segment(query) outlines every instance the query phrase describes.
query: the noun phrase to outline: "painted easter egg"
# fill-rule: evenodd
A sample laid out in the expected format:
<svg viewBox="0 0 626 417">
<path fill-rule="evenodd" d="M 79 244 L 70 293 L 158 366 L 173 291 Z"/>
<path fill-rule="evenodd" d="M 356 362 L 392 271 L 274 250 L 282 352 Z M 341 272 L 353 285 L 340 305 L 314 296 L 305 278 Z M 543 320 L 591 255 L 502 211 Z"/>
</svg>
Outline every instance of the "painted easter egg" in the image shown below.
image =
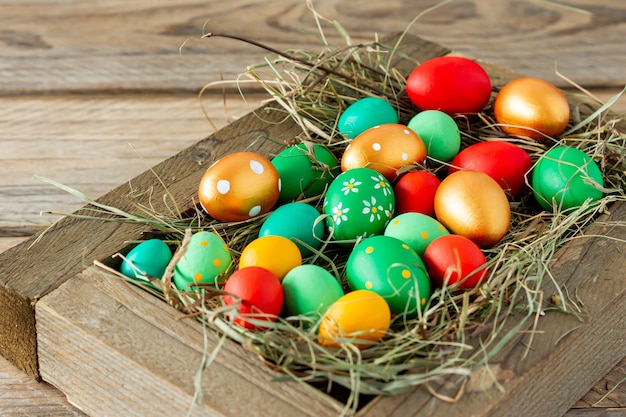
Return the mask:
<svg viewBox="0 0 626 417">
<path fill-rule="evenodd" d="M 279 198 L 281 184 L 278 172 L 267 158 L 257 153 L 251 152 L 237 152 L 221 158 L 207 169 L 199 184 L 198 195 L 201 205 L 208 214 L 219 221 L 230 222 L 246 220 L 269 211 Z"/>
<path fill-rule="evenodd" d="M 412 249 L 421 257 L 423 255 L 426 248 L 433 240 L 441 236 L 449 234 L 449 231 L 438 221 L 433 217 L 420 213 L 412 212 L 408 212 L 396 216 L 391 220 L 384 231 L 384 235 L 396 238 L 407 244 Z"/>
<path fill-rule="evenodd" d="M 341 167 L 343 172 L 354 168 L 366 167 L 378 171 L 390 181 L 394 181 L 398 169 L 407 166 L 422 163 L 426 158 L 426 149 L 424 143 L 416 133 L 403 124 L 386 124 L 373 127 L 360 134 L 349 143 L 344 152 L 341 159 Z"/>
<path fill-rule="evenodd" d="M 398 214 L 409 212 L 416 212 L 425 214 L 431 216 L 435 216 L 434 207 L 434 198 L 436 191 L 440 184 L 440 180 L 433 173 L 423 170 L 410 171 L 402 175 L 397 181 L 394 187 L 394 193 L 396 201 L 396 208 L 395 212 Z"/>
<path fill-rule="evenodd" d="M 424 143 L 426 147 L 426 152 L 428 157 L 437 161 L 447 162 L 451 160 L 458 154 L 461 144 L 461 138 L 459 129 L 453 118 L 444 112 L 437 110 L 425 110 L 413 116 L 407 125 L 410 129 L 417 133 Z"/>
<path fill-rule="evenodd" d="M 280 281 L 273 273 L 263 268 L 254 266 L 238 269 L 229 277 L 223 289 L 227 294 L 223 296 L 224 303 L 230 306 L 240 301 L 236 316 L 232 318 L 234 322 L 248 329 L 264 327 L 254 322 L 256 320 L 273 322 L 281 312 L 284 300 L 283 290 Z"/>
<path fill-rule="evenodd" d="M 324 346 L 333 347 L 341 347 L 343 343 L 352 343 L 360 349 L 370 347 L 384 337 L 389 327 L 391 316 L 388 304 L 380 295 L 368 290 L 356 290 L 348 293 L 341 297 L 329 307 L 320 324 L 318 331 L 318 343 Z"/>
<path fill-rule="evenodd" d="M 282 281 L 285 303 L 284 302 L 283 314 L 287 316 L 304 315 L 311 317 L 312 321 L 320 318 L 332 304 L 344 294 L 343 290 L 337 279 L 329 272 L 323 268 L 317 265 L 306 264 L 296 267 L 289 271 Z"/>
<path fill-rule="evenodd" d="M 343 135 L 351 139 L 354 138 L 364 131 L 372 127 L 383 124 L 394 123 L 398 123 L 398 114 L 395 108 L 386 100 L 376 97 L 366 97 L 358 100 L 349 105 L 341 114 L 337 123 L 337 130 Z"/>
<path fill-rule="evenodd" d="M 542 155 L 532 171 L 531 180 L 534 195 L 538 203 L 547 211 L 572 209 L 580 206 L 587 200 L 596 201 L 602 198 L 603 192 L 600 188 L 604 186 L 604 182 L 600 168 L 591 157 L 579 149 L 567 146 L 556 146 Z"/>
<path fill-rule="evenodd" d="M 283 204 L 303 198 L 320 195 L 333 178 L 340 172 L 339 163 L 332 153 L 320 144 L 309 145 L 301 143 L 285 148 L 270 160 L 278 173 L 281 180 L 281 188 L 278 203 Z"/>
<path fill-rule="evenodd" d="M 337 241 L 352 240 L 361 237 L 365 237 L 377 234 L 381 234 L 394 212 L 395 200 L 392 187 L 388 180 L 381 173 L 369 168 L 355 168 L 342 173 L 330 184 L 325 196 L 323 206 L 323 212 L 326 216 L 326 222 L 331 238 Z"/>
<path fill-rule="evenodd" d="M 244 247 L 239 258 L 239 268 L 244 268 L 252 266 L 256 266 L 264 268 L 270 271 L 280 280 L 292 269 L 302 264 L 302 255 L 296 244 L 289 239 L 283 236 L 271 235 L 267 235 L 253 240 Z"/>
<path fill-rule="evenodd" d="M 425 265 L 415 251 L 402 241 L 390 236 L 378 235 L 363 240 L 351 251 L 346 264 L 346 278 L 351 290 L 363 289 L 372 291 L 382 296 L 388 304 L 392 313 L 409 317 L 413 317 L 417 314 L 418 308 L 423 308 L 430 296 L 430 284 Z"/>
<path fill-rule="evenodd" d="M 507 234 L 510 224 L 510 208 L 507 196 L 495 180 L 483 172 L 464 170 L 452 173 L 442 181 L 435 196 L 435 208 L 436 218 L 452 233 L 462 235 L 469 238 L 482 248 L 488 248 L 499 242 Z"/>
<path fill-rule="evenodd" d="M 525 185 L 526 174 L 530 171 L 532 164 L 530 156 L 524 149 L 513 143 L 502 141 L 485 141 L 470 145 L 464 149 L 453 159 L 449 168 L 448 173 L 452 173 L 462 169 L 478 171 L 485 173 L 498 182 L 508 196 L 512 198 L 518 195 Z"/>
<path fill-rule="evenodd" d="M 494 116 L 503 132 L 512 135 L 529 137 L 540 141 L 556 137 L 564 131 L 570 119 L 570 109 L 567 100 L 561 91 L 549 82 L 540 79 L 529 77 L 522 77 L 509 82 L 499 92 L 494 102 Z"/>
<path fill-rule="evenodd" d="M 454 286 L 460 289 L 468 289 L 475 288 L 483 282 L 487 275 L 486 258 L 478 246 L 471 240 L 463 236 L 450 234 L 437 238 L 429 244 L 424 253 L 423 260 L 433 285 L 440 287 L 447 286 Z"/>
<path fill-rule="evenodd" d="M 476 62 L 467 58 L 455 56 L 442 56 L 430 59 L 417 66 L 409 75 L 406 82 L 406 91 L 413 104 L 422 110 L 438 110 L 451 115 L 477 113 L 481 111 L 491 97 L 491 81 L 485 70 Z"/>
<path fill-rule="evenodd" d="M 272 212 L 266 219 L 261 226 L 259 233 L 259 237 L 271 235 L 276 235 L 285 237 L 293 241 L 298 247 L 304 257 L 311 255 L 313 250 L 318 249 L 322 245 L 325 232 L 325 225 L 320 213 L 316 208 L 306 203 L 300 202 L 292 202 L 279 207 Z"/>
<path fill-rule="evenodd" d="M 216 285 L 223 282 L 223 274 L 228 270 L 232 262 L 232 256 L 226 244 L 221 237 L 212 232 L 206 231 L 201 231 L 192 235 L 185 252 L 174 268 L 173 281 L 179 290 L 188 291 L 192 291 L 196 289 L 193 284 L 207 284 Z"/>
<path fill-rule="evenodd" d="M 147 280 L 146 275 L 157 279 L 161 279 L 167 266 L 172 258 L 172 252 L 166 243 L 159 239 L 150 239 L 140 243 L 128 252 L 121 264 L 120 269 L 121 273 L 133 279 Z"/>
</svg>

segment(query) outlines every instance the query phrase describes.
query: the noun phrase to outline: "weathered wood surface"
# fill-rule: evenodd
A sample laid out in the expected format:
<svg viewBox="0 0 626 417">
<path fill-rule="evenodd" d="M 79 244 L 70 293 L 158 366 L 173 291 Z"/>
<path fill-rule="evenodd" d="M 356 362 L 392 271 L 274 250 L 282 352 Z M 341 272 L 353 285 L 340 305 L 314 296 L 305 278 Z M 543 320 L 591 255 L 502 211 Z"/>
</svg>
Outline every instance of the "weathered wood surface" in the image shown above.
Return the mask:
<svg viewBox="0 0 626 417">
<path fill-rule="evenodd" d="M 302 28 L 313 29 L 311 16 L 302 1 L 264 2 L 238 2 L 203 4 L 135 1 L 131 4 L 109 0 L 95 4 L 75 1 L 1 2 L 0 54 L 4 76 L 0 81 L 0 180 L 0 249 L 5 249 L 52 222 L 55 217 L 38 215 L 41 210 L 73 211 L 81 205 L 74 198 L 31 179 L 33 174 L 51 177 L 86 192 L 93 198 L 124 182 L 155 163 L 196 142 L 212 130 L 199 108 L 195 95 L 200 85 L 217 80 L 221 72 L 227 80 L 264 55 L 252 47 L 228 40 L 190 41 L 179 56 L 178 48 L 188 37 L 197 36 L 209 16 L 209 30 L 236 33 L 281 48 L 319 46 Z M 560 2 L 579 10 L 568 9 L 551 2 L 487 1 L 452 2 L 424 16 L 410 31 L 439 42 L 459 52 L 489 60 L 524 73 L 540 76 L 565 87 L 566 83 L 553 72 L 555 62 L 562 73 L 605 98 L 615 94 L 624 83 L 626 6 L 609 0 Z M 325 16 L 339 20 L 356 40 L 371 40 L 373 31 L 383 34 L 404 27 L 410 18 L 429 4 L 415 6 L 414 2 L 383 4 L 326 0 L 315 2 L 316 8 Z M 624 365 L 617 367 L 576 405 L 587 408 L 600 397 L 617 386 L 600 405 L 604 407 L 623 407 Z M 206 101 L 219 125 L 252 109 L 264 96 L 247 94 L 251 104 L 238 104 L 237 94 L 230 94 L 226 113 L 218 89 Z M 626 112 L 626 100 L 622 99 L 615 108 Z M 1 409 L 4 415 L 11 415 L 9 408 Z M 139 152 L 132 151 L 126 144 L 131 143 Z M 12 385 L 8 392 L 20 392 Z M 339 39 L 328 30 L 333 41 Z"/>
</svg>

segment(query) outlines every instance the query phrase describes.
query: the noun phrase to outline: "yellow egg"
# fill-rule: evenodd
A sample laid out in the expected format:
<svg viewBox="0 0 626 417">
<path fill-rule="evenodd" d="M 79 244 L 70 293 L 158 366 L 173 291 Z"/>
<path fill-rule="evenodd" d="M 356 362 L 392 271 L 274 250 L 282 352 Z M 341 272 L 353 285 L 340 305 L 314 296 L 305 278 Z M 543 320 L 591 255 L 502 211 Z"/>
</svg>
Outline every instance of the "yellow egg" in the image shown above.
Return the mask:
<svg viewBox="0 0 626 417">
<path fill-rule="evenodd" d="M 258 266 L 270 271 L 281 281 L 290 270 L 302 264 L 302 258 L 301 253 L 297 245 L 292 241 L 284 236 L 274 235 L 267 235 L 254 240 L 244 247 L 239 259 L 239 269 L 251 266 Z"/>
<path fill-rule="evenodd" d="M 252 152 L 236 152 L 220 159 L 207 169 L 199 184 L 198 195 L 201 205 L 208 214 L 219 221 L 228 222 L 245 220 L 267 212 L 274 206 L 280 194 L 280 178 L 278 172 L 269 160 L 260 154 Z"/>
<path fill-rule="evenodd" d="M 494 115 L 502 130 L 510 135 L 525 136 L 538 140 L 544 140 L 548 137 L 555 137 L 561 134 L 566 128 L 570 118 L 570 110 L 568 102 L 561 91 L 549 82 L 537 78 L 523 77 L 514 80 L 505 85 L 496 97 L 494 104 Z"/>
<path fill-rule="evenodd" d="M 403 124 L 384 124 L 367 129 L 352 140 L 342 155 L 341 166 L 343 172 L 353 168 L 367 167 L 375 170 L 391 181 L 395 179 L 397 170 L 401 167 L 423 162 L 426 158 L 426 147 L 421 138 L 413 131 Z"/>
<path fill-rule="evenodd" d="M 351 342 L 361 349 L 367 348 L 380 340 L 385 335 L 390 323 L 391 315 L 389 306 L 383 297 L 369 290 L 356 290 L 343 295 L 329 307 L 322 319 L 318 332 L 318 343 L 330 347 L 340 347 L 342 342 Z"/>
<path fill-rule="evenodd" d="M 453 172 L 442 181 L 435 194 L 434 205 L 436 218 L 452 233 L 465 236 L 482 248 L 489 248 L 499 242 L 507 233 L 510 225 L 510 207 L 506 194 L 497 182 L 485 173 L 468 170 Z"/>
</svg>

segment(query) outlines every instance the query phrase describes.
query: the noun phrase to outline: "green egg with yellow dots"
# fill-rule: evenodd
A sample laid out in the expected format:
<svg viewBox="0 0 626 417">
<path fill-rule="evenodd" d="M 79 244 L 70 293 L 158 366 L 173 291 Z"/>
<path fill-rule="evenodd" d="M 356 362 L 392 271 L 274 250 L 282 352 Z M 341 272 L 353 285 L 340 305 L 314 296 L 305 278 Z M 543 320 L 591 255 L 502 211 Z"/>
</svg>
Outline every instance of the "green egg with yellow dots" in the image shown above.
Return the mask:
<svg viewBox="0 0 626 417">
<path fill-rule="evenodd" d="M 193 234 L 183 256 L 177 263 L 174 270 L 173 281 L 177 288 L 182 291 L 197 291 L 197 284 L 203 284 L 216 285 L 225 281 L 224 273 L 228 270 L 232 262 L 232 257 L 229 249 L 221 237 L 215 233 L 207 231 L 203 231 Z"/>
<path fill-rule="evenodd" d="M 394 237 L 402 241 L 411 247 L 421 258 L 430 242 L 441 236 L 449 234 L 449 232 L 439 221 L 432 217 L 422 213 L 414 212 L 407 212 L 394 217 L 386 227 L 383 235 Z"/>
<path fill-rule="evenodd" d="M 425 265 L 417 254 L 409 245 L 394 237 L 381 235 L 377 235 L 362 240 L 351 252 L 346 263 L 346 276 L 349 287 L 353 290 L 370 290 L 382 296 L 388 304 L 392 313 L 409 318 L 417 316 L 418 309 L 423 309 L 429 299 L 431 289 L 430 282 Z"/>
</svg>

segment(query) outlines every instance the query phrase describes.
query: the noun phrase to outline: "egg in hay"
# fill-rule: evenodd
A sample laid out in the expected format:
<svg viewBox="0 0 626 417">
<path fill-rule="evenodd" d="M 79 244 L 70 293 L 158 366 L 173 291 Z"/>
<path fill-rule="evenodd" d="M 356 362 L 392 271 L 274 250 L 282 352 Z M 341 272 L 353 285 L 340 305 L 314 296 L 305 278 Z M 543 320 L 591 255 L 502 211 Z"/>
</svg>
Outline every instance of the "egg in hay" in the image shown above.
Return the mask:
<svg viewBox="0 0 626 417">
<path fill-rule="evenodd" d="M 437 110 L 426 110 L 420 112 L 411 118 L 407 126 L 419 135 L 426 147 L 426 152 L 429 157 L 437 161 L 447 162 L 456 156 L 460 149 L 461 143 L 461 137 L 459 129 L 454 119 L 444 112 Z"/>
<path fill-rule="evenodd" d="M 157 279 L 161 279 L 172 257 L 171 250 L 165 242 L 159 239 L 150 239 L 140 243 L 128 252 L 123 261 L 120 267 L 120 272 L 129 277 L 134 279 L 147 280 L 146 275 Z"/>
<path fill-rule="evenodd" d="M 302 264 L 302 255 L 296 244 L 287 237 L 276 235 L 267 235 L 255 239 L 246 245 L 243 249 L 239 258 L 239 268 L 244 268 L 252 266 L 256 266 L 264 268 L 270 271 L 280 280 L 292 269 Z"/>
<path fill-rule="evenodd" d="M 198 195 L 201 205 L 208 214 L 219 221 L 228 222 L 243 221 L 267 212 L 273 207 L 279 198 L 281 186 L 279 174 L 272 163 L 262 155 L 252 152 L 238 152 L 222 157 L 207 169 L 200 182 L 198 190 Z"/>
<path fill-rule="evenodd" d="M 391 315 L 388 303 L 379 295 L 369 290 L 354 290 L 341 297 L 330 306 L 323 317 L 318 330 L 318 344 L 329 347 L 341 347 L 342 343 L 350 342 L 360 349 L 370 347 L 384 337 L 390 325 Z"/>
<path fill-rule="evenodd" d="M 228 247 L 221 237 L 212 232 L 206 231 L 202 231 L 193 234 L 182 257 L 177 263 L 174 269 L 173 281 L 179 290 L 188 291 L 192 291 L 196 289 L 195 284 L 209 284 L 216 285 L 222 281 L 222 275 L 227 272 L 232 262 L 232 257 Z"/>
<path fill-rule="evenodd" d="M 378 97 L 366 97 L 357 100 L 348 106 L 341 114 L 337 123 L 337 128 L 340 133 L 348 138 L 353 139 L 361 133 L 366 130 L 377 125 L 392 123 L 398 123 L 398 114 L 396 109 L 387 101 Z"/>
<path fill-rule="evenodd" d="M 394 193 L 396 201 L 396 214 L 411 212 L 416 212 L 425 214 L 431 216 L 435 216 L 434 207 L 434 198 L 436 191 L 440 184 L 440 181 L 435 174 L 425 170 L 414 170 L 403 174 L 396 182 L 394 186 Z"/>
<path fill-rule="evenodd" d="M 378 171 L 390 181 L 394 180 L 399 169 L 405 166 L 422 163 L 426 158 L 426 148 L 421 138 L 413 131 L 403 124 L 383 124 L 368 129 L 357 136 L 347 146 L 341 158 L 341 168 L 343 172 L 351 169 L 365 167 Z"/>
<path fill-rule="evenodd" d="M 391 236 L 378 235 L 363 240 L 351 251 L 346 264 L 346 278 L 351 290 L 370 290 L 382 296 L 389 305 L 392 314 L 414 317 L 420 309 L 424 307 L 430 295 L 430 283 L 425 265 L 415 251 L 405 243 Z"/>
<path fill-rule="evenodd" d="M 292 316 L 301 315 L 308 316 L 313 320 L 319 319 L 334 302 L 344 295 L 343 290 L 337 278 L 328 271 L 320 266 L 311 264 L 304 264 L 296 267 L 289 271 L 282 281 L 285 302 L 283 308 L 283 314 L 287 316 Z"/>
<path fill-rule="evenodd" d="M 438 221 L 434 218 L 423 213 L 411 212 L 396 215 L 389 223 L 384 231 L 384 235 L 394 237 L 405 243 L 421 257 L 422 257 L 426 248 L 432 241 L 441 236 L 449 234 L 449 231 Z"/>
</svg>

